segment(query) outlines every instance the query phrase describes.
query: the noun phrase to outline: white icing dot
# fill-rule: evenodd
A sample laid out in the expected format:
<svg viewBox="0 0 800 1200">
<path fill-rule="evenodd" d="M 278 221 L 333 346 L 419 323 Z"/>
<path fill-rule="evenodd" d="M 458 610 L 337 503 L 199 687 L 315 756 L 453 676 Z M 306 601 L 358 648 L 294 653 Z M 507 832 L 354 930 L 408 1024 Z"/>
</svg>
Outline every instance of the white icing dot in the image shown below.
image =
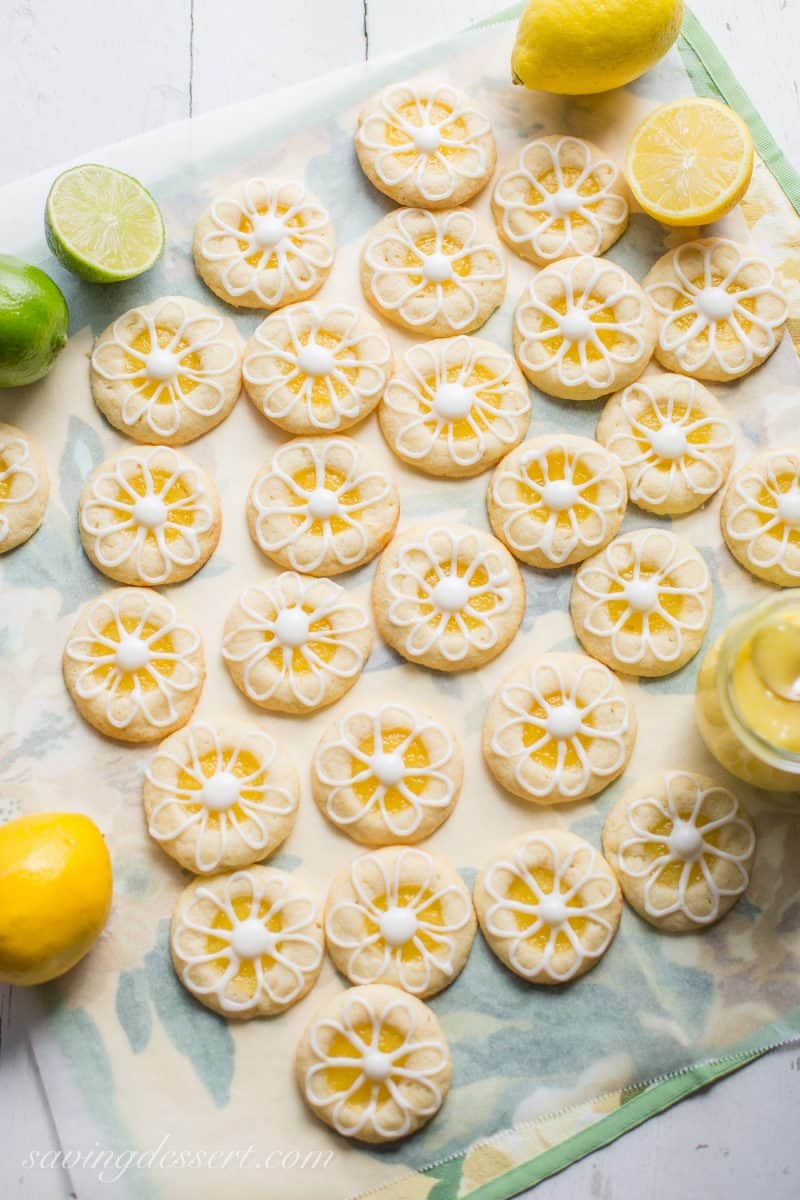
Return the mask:
<svg viewBox="0 0 800 1200">
<path fill-rule="evenodd" d="M 792 526 L 796 526 L 800 525 L 800 491 L 796 490 L 792 490 L 780 495 L 777 502 L 777 511 L 780 518 L 785 524 Z"/>
<path fill-rule="evenodd" d="M 561 704 L 549 709 L 546 721 L 547 732 L 554 738 L 565 739 L 573 737 L 581 726 L 581 716 L 579 710 L 573 703 L 566 701 Z"/>
<path fill-rule="evenodd" d="M 592 332 L 592 322 L 584 311 L 577 309 L 572 309 L 559 319 L 560 331 L 567 340 L 574 342 L 580 342 L 586 340 Z"/>
<path fill-rule="evenodd" d="M 368 765 L 372 773 L 378 780 L 381 785 L 388 787 L 396 785 L 403 777 L 405 773 L 405 765 L 400 754 L 381 752 L 370 757 Z"/>
<path fill-rule="evenodd" d="M 442 579 L 436 584 L 431 593 L 431 599 L 436 606 L 443 611 L 452 613 L 464 609 L 469 599 L 470 593 L 469 588 L 464 579 L 456 576 L 450 576 Z"/>
<path fill-rule="evenodd" d="M 554 511 L 561 512 L 575 505 L 580 497 L 577 487 L 566 479 L 548 481 L 542 490 L 541 497 L 544 505 Z"/>
<path fill-rule="evenodd" d="M 367 1079 L 373 1082 L 381 1082 L 387 1079 L 391 1072 L 392 1061 L 389 1055 L 377 1050 L 369 1050 L 364 1054 L 362 1062 L 362 1070 Z"/>
<path fill-rule="evenodd" d="M 728 319 L 736 306 L 736 298 L 721 287 L 709 287 L 700 291 L 695 298 L 695 304 L 698 312 L 710 321 L 720 321 Z"/>
<path fill-rule="evenodd" d="M 537 907 L 537 914 L 540 920 L 552 927 L 562 926 L 567 921 L 567 907 L 560 898 L 550 894 L 540 901 Z"/>
<path fill-rule="evenodd" d="M 682 429 L 672 421 L 664 421 L 659 428 L 648 432 L 648 436 L 653 452 L 662 459 L 674 460 L 682 457 L 687 453 L 688 445 L 686 437 Z"/>
<path fill-rule="evenodd" d="M 173 380 L 178 372 L 180 363 L 179 356 L 159 348 L 152 351 L 145 360 L 145 370 L 148 377 L 152 380 L 159 382 L 165 382 Z"/>
<path fill-rule="evenodd" d="M 441 252 L 436 252 L 425 257 L 423 265 L 423 275 L 427 282 L 442 283 L 453 278 L 453 269 L 449 258 Z"/>
<path fill-rule="evenodd" d="M 207 778 L 200 792 L 201 798 L 206 807 L 215 811 L 224 811 L 236 804 L 240 797 L 240 785 L 236 777 L 229 772 L 222 770 Z"/>
<path fill-rule="evenodd" d="M 437 128 L 429 124 L 423 124 L 414 130 L 412 135 L 414 144 L 417 150 L 424 153 L 432 153 L 439 149 L 441 142 L 441 137 Z"/>
<path fill-rule="evenodd" d="M 703 846 L 702 835 L 691 822 L 680 819 L 676 819 L 673 824 L 673 828 L 668 840 L 669 851 L 674 856 L 686 860 L 690 860 L 697 857 Z"/>
<path fill-rule="evenodd" d="M 658 591 L 656 583 L 652 580 L 639 578 L 631 581 L 625 585 L 624 594 L 630 608 L 637 612 L 648 612 L 656 607 L 658 600 Z"/>
<path fill-rule="evenodd" d="M 287 227 L 282 220 L 272 215 L 259 216 L 254 222 L 250 240 L 260 249 L 274 248 L 287 234 Z"/>
<path fill-rule="evenodd" d="M 462 419 L 470 412 L 474 399 L 474 391 L 458 383 L 443 383 L 436 388 L 431 406 L 433 413 L 442 420 L 453 421 Z"/>
<path fill-rule="evenodd" d="M 318 487 L 310 492 L 307 499 L 307 508 L 310 515 L 317 519 L 328 519 L 339 514 L 339 503 L 335 494 L 326 488 Z"/>
<path fill-rule="evenodd" d="M 119 669 L 124 672 L 133 672 L 139 670 L 150 661 L 150 652 L 146 643 L 139 637 L 132 635 L 126 635 L 120 639 L 116 652 L 116 662 Z"/>
<path fill-rule="evenodd" d="M 297 355 L 297 365 L 302 372 L 313 377 L 319 377 L 330 373 L 334 370 L 335 360 L 333 354 L 326 348 L 315 343 L 311 343 L 301 347 Z"/>
<path fill-rule="evenodd" d="M 164 524 L 167 514 L 167 509 L 163 502 L 156 496 L 145 496 L 138 499 L 133 506 L 133 518 L 139 524 L 151 530 Z"/>
<path fill-rule="evenodd" d="M 578 192 L 572 188 L 561 188 L 548 198 L 547 205 L 551 215 L 561 216 L 568 215 L 582 207 L 583 201 Z"/>
<path fill-rule="evenodd" d="M 274 952 L 276 937 L 268 930 L 258 918 L 250 917 L 235 925 L 230 937 L 230 946 L 236 956 L 241 959 L 252 959 Z"/>
<path fill-rule="evenodd" d="M 406 906 L 400 907 L 394 905 L 380 915 L 379 920 L 380 931 L 384 940 L 388 945 L 396 948 L 405 944 L 413 938 L 417 931 L 418 924 L 416 916 L 412 909 Z"/>
<path fill-rule="evenodd" d="M 284 646 L 293 648 L 304 644 L 308 639 L 310 622 L 307 614 L 300 608 L 283 609 L 274 620 L 273 631 L 277 640 Z"/>
</svg>

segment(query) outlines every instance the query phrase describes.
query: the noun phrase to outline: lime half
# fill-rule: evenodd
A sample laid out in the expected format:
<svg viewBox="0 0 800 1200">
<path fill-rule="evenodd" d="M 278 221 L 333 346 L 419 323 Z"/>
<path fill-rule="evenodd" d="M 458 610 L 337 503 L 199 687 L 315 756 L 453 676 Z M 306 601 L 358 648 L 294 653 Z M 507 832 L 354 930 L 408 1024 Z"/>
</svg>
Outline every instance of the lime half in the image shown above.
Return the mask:
<svg viewBox="0 0 800 1200">
<path fill-rule="evenodd" d="M 48 244 L 52 252 L 69 271 L 86 281 L 106 283 L 131 279 L 149 269 L 161 255 L 164 244 L 164 223 L 158 206 L 148 191 L 133 177 L 108 167 L 87 163 L 64 172 L 53 183 L 46 203 L 45 228 Z"/>
</svg>

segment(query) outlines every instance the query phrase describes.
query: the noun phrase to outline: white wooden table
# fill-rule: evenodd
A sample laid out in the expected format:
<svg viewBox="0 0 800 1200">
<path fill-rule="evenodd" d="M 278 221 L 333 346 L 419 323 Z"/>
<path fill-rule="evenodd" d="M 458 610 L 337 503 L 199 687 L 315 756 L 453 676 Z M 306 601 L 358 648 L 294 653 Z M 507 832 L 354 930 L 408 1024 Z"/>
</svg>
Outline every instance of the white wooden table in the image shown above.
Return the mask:
<svg viewBox="0 0 800 1200">
<path fill-rule="evenodd" d="M 0 184 L 172 121 L 214 109 L 369 58 L 376 58 L 440 38 L 507 6 L 504 0 L 218 0 L 0 0 L 0 149 Z M 773 1200 L 795 1200 L 800 1193 L 800 1147 L 796 1120 L 800 1107 L 800 1048 L 786 1048 L 766 1057 L 710 1090 L 685 1102 L 540 1187 L 536 1200 L 623 1200 L 642 1193 L 652 1200 L 743 1200 L 766 1194 Z M 694 8 L 791 160 L 800 164 L 800 66 L 796 52 L 800 37 L 800 0 L 693 0 Z M 23 1033 L 24 992 L 0 992 L 0 1194 L 4 1200 L 63 1200 L 71 1195 L 68 1178 L 59 1170 L 22 1171 L 21 1162 L 28 1149 L 56 1149 L 58 1144 L 38 1075 Z"/>
</svg>

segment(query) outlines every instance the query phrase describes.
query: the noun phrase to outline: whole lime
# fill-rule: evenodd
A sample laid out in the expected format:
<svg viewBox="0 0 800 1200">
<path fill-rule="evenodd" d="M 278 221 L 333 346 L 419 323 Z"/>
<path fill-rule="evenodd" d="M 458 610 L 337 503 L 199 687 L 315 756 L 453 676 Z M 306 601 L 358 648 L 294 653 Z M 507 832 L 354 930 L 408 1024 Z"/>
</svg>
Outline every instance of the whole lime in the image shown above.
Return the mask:
<svg viewBox="0 0 800 1200">
<path fill-rule="evenodd" d="M 28 385 L 44 377 L 50 370 L 56 357 L 67 341 L 69 318 L 68 306 L 62 292 L 51 278 L 39 269 L 13 256 L 0 255 L 0 388 Z"/>
</svg>

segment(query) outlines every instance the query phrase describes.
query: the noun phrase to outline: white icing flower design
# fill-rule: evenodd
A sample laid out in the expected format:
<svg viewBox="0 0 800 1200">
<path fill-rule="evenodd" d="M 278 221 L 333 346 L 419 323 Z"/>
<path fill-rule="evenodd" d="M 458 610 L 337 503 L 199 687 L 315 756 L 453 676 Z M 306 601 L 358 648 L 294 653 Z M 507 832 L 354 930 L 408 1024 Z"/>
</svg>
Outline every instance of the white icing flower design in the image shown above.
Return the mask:
<svg viewBox="0 0 800 1200">
<path fill-rule="evenodd" d="M 788 314 L 787 300 L 775 283 L 774 271 L 766 261 L 743 253 L 741 248 L 728 239 L 716 238 L 683 244 L 672 254 L 670 261 L 678 281 L 658 280 L 645 288 L 656 312 L 663 318 L 658 339 L 662 349 L 675 355 L 683 371 L 695 372 L 711 367 L 730 375 L 743 373 L 766 358 L 776 346 Z"/>
<path fill-rule="evenodd" d="M 518 355 L 523 365 L 533 372 L 555 371 L 559 383 L 565 387 L 583 384 L 599 389 L 612 390 L 619 368 L 626 367 L 648 353 L 646 326 L 648 315 L 647 300 L 630 276 L 618 266 L 606 260 L 582 256 L 545 268 L 529 284 L 515 312 L 515 328 L 518 340 Z"/>
<path fill-rule="evenodd" d="M 187 731 L 187 756 L 180 758 L 162 746 L 146 770 L 146 778 L 162 797 L 149 813 L 148 832 L 158 842 L 171 842 L 190 831 L 194 837 L 195 868 L 200 874 L 215 871 L 226 856 L 231 842 L 243 842 L 255 856 L 267 852 L 274 838 L 272 818 L 290 815 L 298 804 L 290 791 L 270 780 L 270 768 L 275 760 L 276 744 L 267 733 L 248 734 L 246 738 L 224 739 L 210 723 L 197 721 Z"/>
<path fill-rule="evenodd" d="M 448 1057 L 445 1044 L 438 1040 L 417 1038 L 417 1013 L 409 998 L 396 996 L 377 1009 L 368 1001 L 356 994 L 346 996 L 341 1019 L 325 1017 L 313 1024 L 310 1034 L 311 1065 L 306 1069 L 304 1083 L 309 1102 L 320 1109 L 329 1109 L 332 1126 L 343 1136 L 355 1136 L 369 1124 L 383 1139 L 396 1139 L 412 1131 L 412 1117 L 431 1117 L 443 1103 L 443 1092 L 437 1077 L 447 1069 Z"/>
<path fill-rule="evenodd" d="M 712 924 L 720 915 L 720 903 L 723 898 L 742 895 L 749 883 L 748 865 L 755 848 L 755 835 L 750 824 L 742 819 L 738 802 L 728 790 L 720 786 L 710 786 L 686 772 L 669 772 L 665 778 L 665 797 L 646 796 L 632 802 L 628 808 L 627 819 L 633 833 L 620 844 L 618 853 L 621 870 L 634 879 L 645 880 L 644 907 L 650 917 L 661 918 L 678 912 L 698 925 Z M 736 880 L 732 887 L 722 886 L 717 877 L 723 863 Z M 694 886 L 697 881 L 704 881 L 705 887 L 698 890 Z"/>
<path fill-rule="evenodd" d="M 291 306 L 267 319 L 256 331 L 243 363 L 244 382 L 264 391 L 257 399 L 267 416 L 279 421 L 287 419 L 298 410 L 320 432 L 335 431 L 344 422 L 353 422 L 381 396 L 386 384 L 391 355 L 389 342 L 378 328 L 365 327 L 363 316 L 350 306 L 338 304 L 324 310 L 312 303 Z"/>
<path fill-rule="evenodd" d="M 93 480 L 89 494 L 80 507 L 80 525 L 84 533 L 94 539 L 94 554 L 100 566 L 112 569 L 128 564 L 147 585 L 164 583 L 175 568 L 189 567 L 198 562 L 203 551 L 199 538 L 213 527 L 214 519 L 201 470 L 167 447 L 159 447 L 151 451 L 134 451 L 119 456 Z"/>
<path fill-rule="evenodd" d="M 627 759 L 626 736 L 631 728 L 628 705 L 611 672 L 601 664 L 588 659 L 569 678 L 555 655 L 531 664 L 527 682 L 512 682 L 501 688 L 501 701 L 509 716 L 496 728 L 491 741 L 493 753 L 513 759 L 515 778 L 524 792 L 537 797 L 550 796 L 555 789 L 565 798 L 582 796 L 594 781 L 609 781 L 620 773 Z"/>
<path fill-rule="evenodd" d="M 221 280 L 224 289 L 234 297 L 253 292 L 266 308 L 280 307 L 288 291 L 305 292 L 317 286 L 321 273 L 327 272 L 333 263 L 334 249 L 322 234 L 330 235 L 330 218 L 325 209 L 308 197 L 300 183 L 275 184 L 258 177 L 247 180 L 241 187 L 240 197 L 229 195 L 214 200 L 209 211 L 214 228 L 202 237 L 201 250 L 205 260 L 224 264 Z"/>
<path fill-rule="evenodd" d="M 800 452 L 778 450 L 759 457 L 736 475 L 731 484 L 735 501 L 725 521 L 726 536 L 736 545 L 749 563 L 761 571 L 778 567 L 789 576 L 800 578 Z"/>
<path fill-rule="evenodd" d="M 659 506 L 668 498 L 679 480 L 695 495 L 710 496 L 718 490 L 724 479 L 722 466 L 715 456 L 734 445 L 732 424 L 720 414 L 707 415 L 697 403 L 698 386 L 693 380 L 684 379 L 674 385 L 665 396 L 659 396 L 647 384 L 639 382 L 626 389 L 620 398 L 620 406 L 629 427 L 614 434 L 606 445 L 618 458 L 625 469 L 635 469 L 629 485 L 631 499 Z"/>
<path fill-rule="evenodd" d="M 492 500 L 503 514 L 502 529 L 504 538 L 513 550 L 526 554 L 539 551 L 553 564 L 562 565 L 580 546 L 590 550 L 605 543 L 609 535 L 609 520 L 617 515 L 625 500 L 623 483 L 615 476 L 606 456 L 597 448 L 572 445 L 556 438 L 528 450 L 524 446 L 514 462 L 501 465 L 492 482 Z"/>
<path fill-rule="evenodd" d="M 326 579 L 307 580 L 293 572 L 284 572 L 267 588 L 247 587 L 238 600 L 244 620 L 233 625 L 223 640 L 222 655 L 226 662 L 243 665 L 243 685 L 247 695 L 256 703 L 267 701 L 285 684 L 296 701 L 308 708 L 318 707 L 323 700 L 328 678 L 351 679 L 361 673 L 367 654 L 357 636 L 370 629 L 362 608 L 348 601 L 344 588 Z"/>
<path fill-rule="evenodd" d="M 369 114 L 358 128 L 357 140 L 364 148 L 375 152 L 374 169 L 380 180 L 389 187 L 412 184 L 427 202 L 441 202 L 451 196 L 462 180 L 480 180 L 489 168 L 487 153 L 480 140 L 492 130 L 489 121 L 448 85 L 441 84 L 426 90 L 408 83 L 403 83 L 384 91 L 380 98 L 380 110 Z"/>
<path fill-rule="evenodd" d="M 619 177 L 617 166 L 608 158 L 596 159 L 587 143 L 572 137 L 563 137 L 553 144 L 544 139 L 535 140 L 523 149 L 518 166 L 498 179 L 493 201 L 500 208 L 503 234 L 514 246 L 529 243 L 541 260 L 550 261 L 577 254 L 600 255 L 607 244 L 607 227 L 614 229 L 624 225 L 628 217 L 628 202 L 614 189 Z"/>
<path fill-rule="evenodd" d="M 0 437 L 0 548 L 8 536 L 10 529 L 8 517 L 3 510 L 6 506 L 25 503 L 34 497 L 40 485 L 39 475 L 34 465 L 29 445 L 22 437 L 16 436 Z"/>
<path fill-rule="evenodd" d="M 419 209 L 402 209 L 395 211 L 389 231 L 367 243 L 364 261 L 373 274 L 369 285 L 379 305 L 389 311 L 396 311 L 405 323 L 412 327 L 422 326 L 442 318 L 454 332 L 473 326 L 481 313 L 476 289 L 482 285 L 505 280 L 505 267 L 495 245 L 481 241 L 477 218 L 469 209 L 460 209 L 439 214 Z"/>
<path fill-rule="evenodd" d="M 380 508 L 393 491 L 383 472 L 363 470 L 361 449 L 354 440 L 333 438 L 318 442 L 310 440 L 289 442 L 276 451 L 268 468 L 257 479 L 250 497 L 255 509 L 255 535 L 259 546 L 267 554 L 284 552 L 289 566 L 299 571 L 314 574 L 331 555 L 342 571 L 354 567 L 370 553 L 370 523 L 382 525 Z"/>
<path fill-rule="evenodd" d="M 403 547 L 396 565 L 388 572 L 387 585 L 391 600 L 388 617 L 390 622 L 407 631 L 406 646 L 409 654 L 421 657 L 435 646 L 448 661 L 459 662 L 473 649 L 488 650 L 498 642 L 497 620 L 512 607 L 511 573 L 496 549 L 483 547 L 476 531 L 456 534 L 443 525 L 426 531 L 419 541 Z"/>
<path fill-rule="evenodd" d="M 322 946 L 314 931 L 317 907 L 309 896 L 296 893 L 284 875 L 271 871 L 266 878 L 245 869 L 223 877 L 221 887 L 201 886 L 173 932 L 175 949 L 183 961 L 181 972 L 183 982 L 196 996 L 214 995 L 222 1011 L 239 1014 L 248 1012 L 266 999 L 276 1006 L 287 1007 L 305 990 L 308 975 L 317 971 L 322 961 Z M 255 974 L 255 984 L 250 995 L 238 1000 L 229 989 L 247 963 Z M 205 951 L 198 949 L 198 939 L 207 939 Z M 209 967 L 216 968 L 211 980 Z"/>
<path fill-rule="evenodd" d="M 509 961 L 514 970 L 527 979 L 544 973 L 559 982 L 566 982 L 579 971 L 587 958 L 599 958 L 608 948 L 616 928 L 605 912 L 616 897 L 617 891 L 613 877 L 599 854 L 588 843 L 582 842 L 562 849 L 547 834 L 531 834 L 509 859 L 495 861 L 488 870 L 484 886 L 493 903 L 488 908 L 485 919 L 487 930 L 507 947 Z M 531 865 L 534 858 L 543 861 L 549 884 L 546 888 L 537 877 L 543 868 Z M 565 959 L 559 953 L 565 943 L 573 952 Z M 534 963 L 530 963 L 530 949 L 538 944 Z"/>
<path fill-rule="evenodd" d="M 417 344 L 407 351 L 404 360 L 413 377 L 413 383 L 397 376 L 390 381 L 383 403 L 386 409 L 407 419 L 396 436 L 397 450 L 409 460 L 422 460 L 442 441 L 452 460 L 461 467 L 477 464 L 497 442 L 502 447 L 514 446 L 520 439 L 519 419 L 531 411 L 530 397 L 513 380 L 513 359 L 498 349 L 493 352 L 464 335 L 440 345 Z"/>
<path fill-rule="evenodd" d="M 454 749 L 450 734 L 439 724 L 416 716 L 411 710 L 393 704 L 384 706 L 372 713 L 356 711 L 339 721 L 336 739 L 322 748 L 316 760 L 315 769 L 320 782 L 330 789 L 326 801 L 326 811 L 332 820 L 344 827 L 360 821 L 369 813 L 377 810 L 391 833 L 397 837 L 409 837 L 418 830 L 427 809 L 447 809 L 453 798 L 454 782 L 444 770 L 453 759 Z M 359 795 L 358 806 L 352 806 L 353 795 Z"/>
<path fill-rule="evenodd" d="M 120 415 L 125 426 L 131 427 L 144 417 L 149 428 L 158 436 L 169 437 L 177 432 L 185 410 L 199 417 L 213 417 L 223 409 L 226 397 L 222 380 L 237 363 L 236 348 L 221 337 L 224 327 L 223 319 L 210 311 L 191 316 L 180 298 L 171 297 L 156 305 L 133 309 L 114 323 L 110 337 L 99 341 L 92 354 L 91 364 L 95 374 L 108 383 L 125 382 L 131 386 L 122 399 Z"/>
<path fill-rule="evenodd" d="M 435 890 L 431 887 L 435 871 L 433 859 L 425 851 L 404 847 L 397 855 L 390 870 L 379 852 L 358 857 L 352 864 L 350 877 L 357 899 L 339 901 L 329 911 L 326 918 L 326 937 L 338 948 L 348 951 L 346 974 L 355 984 L 369 984 L 383 979 L 391 965 L 396 969 L 403 989 L 413 994 L 425 994 L 430 987 L 434 971 L 451 977 L 454 972 L 455 934 L 467 926 L 471 915 L 471 904 L 466 891 L 452 884 Z"/>
</svg>

